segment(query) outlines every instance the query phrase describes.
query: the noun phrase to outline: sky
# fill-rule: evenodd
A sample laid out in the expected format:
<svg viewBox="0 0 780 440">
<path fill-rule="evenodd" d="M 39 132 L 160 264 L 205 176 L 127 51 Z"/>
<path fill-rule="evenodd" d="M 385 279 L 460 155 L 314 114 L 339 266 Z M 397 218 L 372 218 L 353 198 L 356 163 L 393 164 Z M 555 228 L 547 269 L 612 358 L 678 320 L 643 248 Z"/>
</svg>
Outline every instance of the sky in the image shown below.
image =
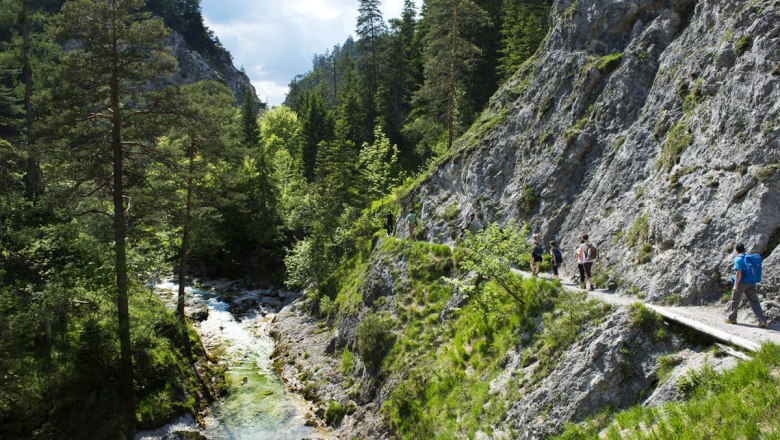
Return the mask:
<svg viewBox="0 0 780 440">
<path fill-rule="evenodd" d="M 313 55 L 325 53 L 337 44 L 341 45 L 349 35 L 355 36 L 358 0 L 201 0 L 201 7 L 205 22 L 232 55 L 237 68 L 244 68 L 256 90 L 258 97 L 271 106 L 281 104 L 285 99 L 290 81 L 297 75 L 311 70 Z M 385 19 L 400 17 L 404 0 L 383 0 L 380 8 Z"/>
</svg>

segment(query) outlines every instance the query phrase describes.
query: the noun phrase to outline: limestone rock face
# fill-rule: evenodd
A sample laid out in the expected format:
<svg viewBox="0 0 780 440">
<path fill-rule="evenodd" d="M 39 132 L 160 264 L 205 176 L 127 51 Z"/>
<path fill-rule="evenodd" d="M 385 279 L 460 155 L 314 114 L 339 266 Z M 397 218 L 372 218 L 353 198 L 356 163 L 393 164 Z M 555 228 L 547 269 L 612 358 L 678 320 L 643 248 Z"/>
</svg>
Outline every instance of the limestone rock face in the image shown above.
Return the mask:
<svg viewBox="0 0 780 440">
<path fill-rule="evenodd" d="M 652 300 L 671 300 L 692 305 L 719 296 L 731 271 L 733 245 L 740 240 L 751 250 L 765 255 L 765 292 L 776 299 L 780 280 L 780 164 L 780 0 L 557 0 L 553 8 L 550 33 L 541 51 L 496 93 L 481 120 L 455 144 L 453 152 L 408 198 L 404 211 L 413 203 L 421 207 L 422 235 L 429 240 L 451 242 L 452 232 L 445 218 L 445 210 L 455 204 L 463 218 L 473 213 L 486 220 L 505 224 L 511 220 L 528 221 L 533 231 L 541 234 L 545 242 L 558 239 L 566 260 L 571 261 L 581 233 L 589 233 L 603 259 L 600 269 L 623 288 L 645 293 Z"/>
<path fill-rule="evenodd" d="M 236 69 L 230 56 L 227 52 L 213 60 L 208 60 L 203 55 L 189 47 L 180 33 L 173 30 L 167 42 L 177 60 L 177 67 L 174 73 L 166 82 L 171 85 L 187 84 L 205 80 L 213 80 L 223 83 L 231 89 L 237 102 L 242 102 L 244 90 L 248 90 L 255 96 L 255 90 L 246 74 Z"/>
</svg>

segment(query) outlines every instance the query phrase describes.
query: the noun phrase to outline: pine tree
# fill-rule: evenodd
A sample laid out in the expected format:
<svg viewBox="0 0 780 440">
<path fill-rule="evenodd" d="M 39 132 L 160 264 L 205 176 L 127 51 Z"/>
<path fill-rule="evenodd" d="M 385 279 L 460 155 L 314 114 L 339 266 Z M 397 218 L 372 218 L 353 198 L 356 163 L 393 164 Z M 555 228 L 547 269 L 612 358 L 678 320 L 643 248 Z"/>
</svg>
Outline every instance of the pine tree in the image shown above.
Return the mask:
<svg viewBox="0 0 780 440">
<path fill-rule="evenodd" d="M 246 148 L 253 148 L 258 145 L 260 137 L 260 132 L 258 122 L 258 116 L 257 101 L 251 92 L 245 89 L 243 92 L 244 96 L 241 108 L 241 117 L 240 121 L 241 127 L 240 133 L 241 137 L 241 144 Z"/>
<path fill-rule="evenodd" d="M 405 120 L 412 107 L 411 99 L 414 91 L 418 89 L 422 81 L 422 67 L 420 63 L 420 51 L 418 42 L 415 37 L 416 15 L 413 2 L 409 0 L 405 0 L 401 19 L 391 19 L 390 24 L 390 32 L 386 46 L 386 54 L 383 58 L 385 76 L 379 87 L 377 100 L 380 111 L 381 124 L 392 142 L 398 144 L 403 152 L 408 152 L 402 135 L 402 131 Z"/>
<path fill-rule="evenodd" d="M 302 135 L 303 139 L 302 160 L 304 175 L 309 182 L 313 181 L 315 176 L 315 169 L 318 153 L 318 145 L 323 141 L 329 141 L 333 139 L 334 126 L 334 122 L 329 113 L 326 109 L 319 93 L 315 92 L 308 92 L 303 97 L 301 107 L 303 108 L 298 112 L 302 120 Z"/>
<path fill-rule="evenodd" d="M 423 107 L 426 115 L 434 122 L 445 124 L 447 128 L 447 147 L 451 148 L 456 131 L 460 132 L 465 128 L 461 123 L 457 128 L 456 114 L 460 108 L 469 108 L 471 103 L 462 101 L 465 96 L 464 90 L 469 83 L 475 66 L 482 54 L 481 50 L 474 42 L 476 33 L 490 23 L 488 14 L 471 0 L 432 0 L 427 4 L 428 12 L 425 18 L 428 27 L 425 42 L 424 84 L 415 96 L 416 104 Z"/>
<path fill-rule="evenodd" d="M 360 0 L 357 22 L 358 48 L 362 55 L 359 66 L 365 82 L 367 91 L 365 98 L 370 117 L 371 128 L 375 113 L 374 104 L 376 93 L 380 83 L 380 59 L 382 51 L 381 45 L 387 29 L 379 7 L 381 3 L 380 0 Z"/>
<path fill-rule="evenodd" d="M 505 80 L 512 76 L 523 63 L 535 53 L 546 35 L 549 27 L 548 22 L 548 17 L 550 10 L 550 0 L 504 0 L 502 10 L 501 48 L 498 69 L 500 76 Z"/>
<path fill-rule="evenodd" d="M 148 83 L 172 73 L 175 61 L 164 45 L 167 32 L 161 21 L 141 12 L 144 3 L 139 0 L 70 0 L 61 9 L 58 32 L 63 41 L 72 40 L 81 42 L 78 46 L 65 53 L 58 75 L 59 86 L 57 90 L 62 108 L 61 114 L 56 116 L 68 122 L 60 127 L 63 135 L 70 139 L 70 151 L 91 157 L 95 165 L 89 172 L 98 174 L 93 181 L 97 183 L 96 194 L 102 188 L 110 187 L 113 201 L 113 221 L 118 329 L 120 348 L 120 394 L 124 403 L 121 432 L 128 439 L 133 428 L 134 408 L 133 377 L 130 334 L 130 320 L 128 304 L 126 171 L 129 165 L 130 149 L 142 155 L 150 148 L 144 141 L 149 133 L 134 139 L 133 135 L 160 103 L 149 99 Z M 102 167 L 107 158 L 111 161 L 110 171 Z"/>
</svg>

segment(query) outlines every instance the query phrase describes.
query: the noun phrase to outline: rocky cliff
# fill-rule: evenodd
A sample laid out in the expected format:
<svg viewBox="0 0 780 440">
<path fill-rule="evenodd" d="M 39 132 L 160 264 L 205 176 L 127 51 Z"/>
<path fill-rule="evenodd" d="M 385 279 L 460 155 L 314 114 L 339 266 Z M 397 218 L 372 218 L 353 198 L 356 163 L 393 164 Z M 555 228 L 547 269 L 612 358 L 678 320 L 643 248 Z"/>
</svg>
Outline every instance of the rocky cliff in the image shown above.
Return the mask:
<svg viewBox="0 0 780 440">
<path fill-rule="evenodd" d="M 455 151 L 415 189 L 403 209 L 421 212 L 424 239 L 448 242 L 455 235 L 445 212 L 455 206 L 464 218 L 473 213 L 489 221 L 524 220 L 547 241 L 557 238 L 570 262 L 581 234 L 588 233 L 600 249 L 602 278 L 611 279 L 620 289 L 646 295 L 651 299 L 691 304 L 719 296 L 730 271 L 733 245 L 742 240 L 752 251 L 764 254 L 765 292 L 775 297 L 780 283 L 780 120 L 780 0 L 556 0 L 551 17 L 551 30 L 541 50 L 494 96 L 486 113 L 455 146 Z"/>
<path fill-rule="evenodd" d="M 208 57 L 189 47 L 182 35 L 176 31 L 172 31 L 167 43 L 177 60 L 177 67 L 173 75 L 166 80 L 167 84 L 186 84 L 206 80 L 213 80 L 223 83 L 231 89 L 237 103 L 242 101 L 245 90 L 249 90 L 253 96 L 257 96 L 255 90 L 246 74 L 235 67 L 229 53 L 225 51 L 214 57 Z"/>
</svg>

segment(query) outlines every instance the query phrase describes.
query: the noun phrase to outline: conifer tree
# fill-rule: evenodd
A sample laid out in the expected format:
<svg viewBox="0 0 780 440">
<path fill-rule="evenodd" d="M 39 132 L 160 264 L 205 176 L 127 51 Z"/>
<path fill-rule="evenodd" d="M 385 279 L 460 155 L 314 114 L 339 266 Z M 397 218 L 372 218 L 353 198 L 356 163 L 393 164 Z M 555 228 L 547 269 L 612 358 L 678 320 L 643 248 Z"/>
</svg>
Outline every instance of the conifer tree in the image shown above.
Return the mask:
<svg viewBox="0 0 780 440">
<path fill-rule="evenodd" d="M 302 121 L 302 135 L 303 139 L 302 160 L 304 175 L 309 182 L 313 181 L 315 176 L 315 169 L 318 153 L 318 145 L 323 141 L 329 141 L 333 139 L 334 126 L 334 122 L 326 108 L 319 93 L 315 92 L 307 92 L 303 97 L 301 107 L 303 108 L 299 111 Z"/>
<path fill-rule="evenodd" d="M 244 96 L 242 101 L 241 110 L 241 117 L 240 121 L 241 127 L 240 133 L 241 137 L 240 141 L 245 148 L 253 148 L 259 144 L 260 132 L 258 122 L 258 115 L 257 102 L 251 91 L 245 89 L 243 92 Z"/>
<path fill-rule="evenodd" d="M 381 3 L 380 0 L 360 0 L 357 22 L 358 48 L 363 55 L 360 64 L 361 71 L 366 85 L 367 94 L 365 98 L 371 119 L 369 127 L 373 126 L 373 118 L 375 114 L 374 105 L 375 96 L 380 83 L 380 59 L 382 50 L 381 45 L 387 29 L 379 7 Z"/>
<path fill-rule="evenodd" d="M 425 39 L 425 47 L 424 84 L 415 96 L 416 103 L 424 108 L 424 112 L 433 121 L 447 126 L 447 148 L 451 147 L 456 132 L 465 128 L 461 125 L 457 127 L 456 114 L 459 107 L 468 108 L 470 103 L 458 101 L 464 97 L 464 89 L 470 82 L 474 68 L 482 53 L 481 49 L 474 43 L 476 33 L 490 23 L 488 14 L 471 0 L 432 0 L 427 4 L 428 8 L 426 19 L 427 31 Z"/>
<path fill-rule="evenodd" d="M 413 2 L 409 0 L 405 0 L 401 18 L 390 20 L 390 32 L 386 46 L 386 54 L 383 60 L 385 76 L 379 87 L 377 100 L 380 111 L 381 123 L 391 141 L 401 146 L 406 146 L 401 134 L 406 117 L 411 110 L 411 98 L 413 93 L 420 85 L 422 78 L 422 67 L 420 61 L 420 51 L 418 42 L 415 37 L 416 15 Z"/>
<path fill-rule="evenodd" d="M 498 61 L 498 70 L 501 77 L 505 80 L 512 76 L 522 64 L 534 54 L 545 37 L 548 30 L 548 17 L 550 10 L 550 0 L 504 0 L 502 8 L 502 21 L 500 57 Z"/>
<path fill-rule="evenodd" d="M 62 110 L 58 116 L 65 123 L 60 126 L 63 135 L 70 139 L 67 154 L 90 157 L 94 166 L 83 171 L 96 174 L 94 179 L 84 178 L 84 182 L 95 182 L 94 194 L 110 187 L 113 204 L 113 221 L 118 331 L 120 346 L 120 394 L 125 405 L 120 431 L 128 439 L 133 428 L 134 398 L 128 299 L 126 174 L 131 158 L 128 154 L 132 150 L 140 156 L 149 151 L 148 132 L 141 135 L 138 130 L 160 104 L 149 96 L 148 84 L 173 72 L 175 61 L 164 44 L 167 31 L 161 21 L 141 12 L 142 0 L 70 0 L 61 9 L 58 33 L 63 41 L 74 40 L 80 44 L 64 54 L 58 76 L 57 97 Z M 109 170 L 103 167 L 107 160 L 111 161 Z"/>
</svg>

